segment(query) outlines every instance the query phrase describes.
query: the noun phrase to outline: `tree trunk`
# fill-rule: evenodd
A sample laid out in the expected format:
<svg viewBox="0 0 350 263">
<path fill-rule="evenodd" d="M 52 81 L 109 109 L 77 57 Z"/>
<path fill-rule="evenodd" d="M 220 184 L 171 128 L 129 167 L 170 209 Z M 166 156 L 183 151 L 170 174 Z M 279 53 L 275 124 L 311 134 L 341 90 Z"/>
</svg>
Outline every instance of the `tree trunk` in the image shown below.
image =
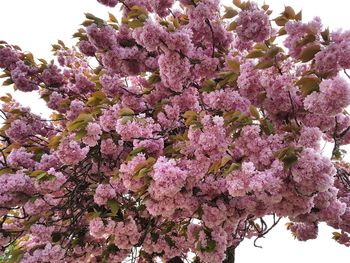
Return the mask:
<svg viewBox="0 0 350 263">
<path fill-rule="evenodd" d="M 178 257 L 175 257 L 169 260 L 167 263 L 184 263 L 184 262 L 181 258 L 177 256 Z"/>
<path fill-rule="evenodd" d="M 226 259 L 222 262 L 225 263 L 234 263 L 235 261 L 235 248 L 236 247 L 232 246 L 228 248 L 227 247 L 226 254 Z"/>
<path fill-rule="evenodd" d="M 226 259 L 221 263 L 234 263 L 235 261 L 235 248 L 236 247 L 232 246 L 228 248 L 227 247 L 226 254 Z M 166 263 L 184 263 L 184 261 L 179 257 L 175 257 L 171 259 Z"/>
</svg>

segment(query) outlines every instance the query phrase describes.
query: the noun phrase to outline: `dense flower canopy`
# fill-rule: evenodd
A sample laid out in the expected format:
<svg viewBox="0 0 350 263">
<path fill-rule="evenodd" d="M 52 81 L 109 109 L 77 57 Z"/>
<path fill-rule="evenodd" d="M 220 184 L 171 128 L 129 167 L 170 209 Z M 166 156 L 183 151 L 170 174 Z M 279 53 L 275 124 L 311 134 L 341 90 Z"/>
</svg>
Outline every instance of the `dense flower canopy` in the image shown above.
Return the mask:
<svg viewBox="0 0 350 263">
<path fill-rule="evenodd" d="M 350 103 L 350 88 L 346 71 L 350 66 L 350 31 L 331 31 L 323 26 L 319 18 L 302 23 L 301 15 L 288 6 L 276 18 L 267 5 L 259 7 L 256 3 L 235 1 L 231 6 L 222 7 L 219 0 L 98 0 L 101 4 L 122 9 L 122 17 L 117 18 L 111 13 L 107 21 L 88 13 L 80 29 L 73 36 L 78 39 L 76 47 L 68 48 L 61 40 L 52 47 L 57 60 L 48 62 L 5 42 L 0 41 L 0 66 L 3 70 L 4 86 L 11 85 L 22 92 L 38 92 L 52 112 L 51 119 L 45 120 L 19 104 L 10 94 L 1 97 L 3 125 L 0 130 L 1 143 L 0 170 L 0 241 L 2 262 L 121 262 L 126 259 L 135 262 L 180 262 L 190 258 L 195 262 L 234 262 L 234 249 L 246 238 L 258 239 L 265 236 L 283 217 L 290 218 L 288 228 L 299 241 L 317 238 L 318 224 L 324 222 L 336 229 L 333 240 L 350 247 L 350 166 L 342 160 L 344 153 L 340 146 L 350 143 L 350 115 L 344 110 Z M 332 157 L 326 157 L 320 148 L 323 141 L 334 143 Z"/>
</svg>

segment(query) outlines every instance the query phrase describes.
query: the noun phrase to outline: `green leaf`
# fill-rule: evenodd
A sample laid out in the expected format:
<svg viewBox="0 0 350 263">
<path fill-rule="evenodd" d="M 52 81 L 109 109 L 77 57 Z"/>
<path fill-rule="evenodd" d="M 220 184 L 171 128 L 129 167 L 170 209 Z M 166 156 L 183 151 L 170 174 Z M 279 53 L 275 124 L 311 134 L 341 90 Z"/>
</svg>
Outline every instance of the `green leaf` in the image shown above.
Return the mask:
<svg viewBox="0 0 350 263">
<path fill-rule="evenodd" d="M 263 69 L 270 68 L 272 65 L 273 67 L 274 61 L 272 60 L 264 60 L 260 62 L 254 67 L 257 69 Z"/>
<path fill-rule="evenodd" d="M 138 154 L 142 152 L 144 152 L 145 148 L 143 147 L 139 147 L 137 148 L 136 148 L 129 153 L 128 158 L 132 158 L 136 156 Z"/>
<path fill-rule="evenodd" d="M 55 242 L 59 242 L 61 240 L 62 234 L 59 232 L 53 232 L 51 235 L 52 241 Z"/>
<path fill-rule="evenodd" d="M 96 106 L 100 104 L 101 104 L 102 101 L 106 100 L 107 97 L 106 96 L 103 91 L 97 91 L 93 93 L 89 98 L 87 102 L 87 105 L 90 106 Z M 98 83 L 99 85 L 99 82 Z"/>
<path fill-rule="evenodd" d="M 227 28 L 227 31 L 234 31 L 237 27 L 237 23 L 238 22 L 235 21 L 231 22 Z"/>
<path fill-rule="evenodd" d="M 48 175 L 47 172 L 43 172 L 45 173 L 41 173 L 36 176 L 37 181 L 38 180 L 42 180 Z"/>
<path fill-rule="evenodd" d="M 278 32 L 278 36 L 286 35 L 287 34 L 287 30 L 286 32 L 285 27 L 281 27 L 283 28 L 280 28 Z"/>
<path fill-rule="evenodd" d="M 151 238 L 154 243 L 156 243 L 157 242 L 159 238 L 159 234 L 152 232 L 151 233 Z"/>
<path fill-rule="evenodd" d="M 241 168 L 241 164 L 239 163 L 233 163 L 226 169 L 225 169 L 222 175 L 222 176 L 226 176 L 228 175 L 232 172 L 236 170 L 239 170 Z"/>
<path fill-rule="evenodd" d="M 274 19 L 275 23 L 279 26 L 285 26 L 285 24 L 290 20 L 286 17 L 284 16 L 280 16 Z"/>
<path fill-rule="evenodd" d="M 307 35 L 300 40 L 297 44 L 298 47 L 301 47 L 307 44 L 314 42 L 316 39 L 316 38 L 315 34 L 309 34 Z"/>
<path fill-rule="evenodd" d="M 137 29 L 135 28 L 143 27 L 144 24 L 145 23 L 139 20 L 133 20 L 128 22 L 128 26 L 132 29 Z"/>
<path fill-rule="evenodd" d="M 2 96 L 0 97 L 0 101 L 5 102 L 3 103 L 8 103 L 12 101 L 12 95 L 10 93 L 6 93 L 6 96 Z"/>
<path fill-rule="evenodd" d="M 261 129 L 265 134 L 269 135 L 274 134 L 274 129 L 273 125 L 269 119 L 265 118 L 265 119 L 260 120 L 260 125 Z"/>
<path fill-rule="evenodd" d="M 297 21 L 301 21 L 302 19 L 302 11 L 300 11 L 300 12 L 296 14 L 295 19 Z"/>
<path fill-rule="evenodd" d="M 31 172 L 29 176 L 32 177 L 37 177 L 42 175 L 42 174 L 46 175 L 48 173 L 46 171 L 42 170 L 36 170 L 32 172 Z"/>
<path fill-rule="evenodd" d="M 322 39 L 326 42 L 329 42 L 330 38 L 330 32 L 328 27 L 326 30 L 325 28 L 325 30 L 321 32 Z"/>
<path fill-rule="evenodd" d="M 254 49 L 256 50 L 252 50 L 246 57 L 247 58 L 257 58 L 262 57 L 266 54 L 265 53 L 264 51 L 259 49 Z"/>
<path fill-rule="evenodd" d="M 84 120 L 78 120 L 80 121 L 75 121 L 68 125 L 68 127 L 67 127 L 69 131 L 73 131 L 79 129 L 85 128 L 87 124 Z"/>
<path fill-rule="evenodd" d="M 188 126 L 192 125 L 197 119 L 197 113 L 194 111 L 186 111 L 183 115 L 183 116 L 185 120 L 185 125 Z"/>
<path fill-rule="evenodd" d="M 91 20 L 86 20 L 81 24 L 86 27 L 87 27 L 95 23 Z"/>
<path fill-rule="evenodd" d="M 7 260 L 9 261 L 4 261 L 7 263 L 16 263 L 20 262 L 20 261 L 24 254 L 24 251 L 20 250 L 21 249 L 17 249 L 15 250 L 11 253 L 11 257 Z"/>
<path fill-rule="evenodd" d="M 125 108 L 120 109 L 119 113 L 118 111 L 119 116 L 123 117 L 126 116 L 131 116 L 135 115 L 135 112 L 131 109 L 127 107 L 123 107 Z"/>
<path fill-rule="evenodd" d="M 112 216 L 116 216 L 120 208 L 120 206 L 118 202 L 116 202 L 118 201 L 114 199 L 110 199 L 107 201 L 107 205 L 110 210 L 111 210 Z"/>
<path fill-rule="evenodd" d="M 1 168 L 0 171 L 0 176 L 4 174 L 11 173 L 13 173 L 13 170 L 10 168 Z"/>
<path fill-rule="evenodd" d="M 321 49 L 319 44 L 313 44 L 303 49 L 301 53 L 300 58 L 302 62 L 307 62 L 313 59 L 315 56 Z"/>
<path fill-rule="evenodd" d="M 9 78 L 3 82 L 2 85 L 4 86 L 8 86 L 14 83 L 12 79 L 10 78 Z"/>
<path fill-rule="evenodd" d="M 252 105 L 250 105 L 249 111 L 250 109 L 250 114 L 257 119 L 261 118 L 260 117 L 260 115 L 257 109 L 257 108 Z"/>
<path fill-rule="evenodd" d="M 137 18 L 141 15 L 146 15 L 148 14 L 147 10 L 143 7 L 142 6 L 138 6 L 134 5 L 135 6 L 132 6 L 130 11 L 129 11 L 127 16 L 129 19 L 132 18 Z"/>
<path fill-rule="evenodd" d="M 141 168 L 135 175 L 135 176 L 132 177 L 136 179 L 141 179 L 147 175 L 152 169 L 153 168 L 147 167 L 143 167 L 145 168 Z"/>
<path fill-rule="evenodd" d="M 283 11 L 284 16 L 288 18 L 289 19 L 294 19 L 296 15 L 295 11 L 294 10 L 291 6 L 286 6 L 285 9 L 284 13 Z"/>
<path fill-rule="evenodd" d="M 225 10 L 225 13 L 223 17 L 225 19 L 229 19 L 235 17 L 237 14 L 238 16 L 238 11 L 237 11 L 233 8 L 232 7 L 224 6 Z"/>
<path fill-rule="evenodd" d="M 175 246 L 175 242 L 172 240 L 170 236 L 166 235 L 165 236 L 164 238 L 166 242 L 169 246 L 170 247 L 174 247 Z"/>
<path fill-rule="evenodd" d="M 109 21 L 113 23 L 117 23 L 119 21 L 117 19 L 113 14 L 109 13 L 108 12 L 109 16 Z"/>
<path fill-rule="evenodd" d="M 238 74 L 240 71 L 240 64 L 238 60 L 234 59 L 235 60 L 228 60 L 227 63 L 228 68 L 233 72 Z"/>
<path fill-rule="evenodd" d="M 93 14 L 89 13 L 85 13 L 85 17 L 88 19 L 93 20 L 97 19 L 96 18 Z"/>
<path fill-rule="evenodd" d="M 84 128 L 80 130 L 75 134 L 74 139 L 74 140 L 78 141 L 82 139 L 87 133 L 86 129 Z"/>
<path fill-rule="evenodd" d="M 81 129 L 87 125 L 89 121 L 93 120 L 92 119 L 92 114 L 82 113 L 72 122 L 67 126 L 67 128 L 69 131 L 73 131 L 77 129 Z"/>
<path fill-rule="evenodd" d="M 205 247 L 200 246 L 200 250 L 203 252 L 213 252 L 215 250 L 216 246 L 216 241 L 214 240 L 208 240 L 207 242 L 207 246 Z"/>
<path fill-rule="evenodd" d="M 60 143 L 60 142 L 62 138 L 62 136 L 60 135 L 56 136 L 54 136 L 49 139 L 48 147 L 51 149 L 56 149 Z"/>
<path fill-rule="evenodd" d="M 199 90 L 202 92 L 210 92 L 215 90 L 216 83 L 215 81 L 210 79 L 211 80 L 205 80 L 202 84 L 202 88 Z"/>
<path fill-rule="evenodd" d="M 215 250 L 216 246 L 216 241 L 212 240 L 209 240 L 207 243 L 206 253 L 207 252 L 213 252 Z"/>
<path fill-rule="evenodd" d="M 175 224 L 176 223 L 172 221 L 168 221 L 161 226 L 165 228 L 162 230 L 162 234 L 164 234 L 168 233 L 174 228 Z"/>
<path fill-rule="evenodd" d="M 274 58 L 279 52 L 283 51 L 280 47 L 276 46 L 274 46 L 272 47 L 268 50 L 266 55 L 271 58 Z"/>
<path fill-rule="evenodd" d="M 332 239 L 336 240 L 336 241 L 340 239 L 342 235 L 340 234 L 342 233 L 337 232 L 333 232 L 332 235 L 333 235 Z"/>
<path fill-rule="evenodd" d="M 296 148 L 292 146 L 291 146 L 281 149 L 275 153 L 276 158 L 280 160 L 284 163 L 284 168 L 287 170 L 291 168 L 292 166 L 298 159 L 299 154 L 302 150 L 302 148 Z"/>
<path fill-rule="evenodd" d="M 61 49 L 61 46 L 57 44 L 52 44 L 52 47 L 53 51 L 56 51 Z"/>
<path fill-rule="evenodd" d="M 314 76 L 305 76 L 296 82 L 297 87 L 298 86 L 299 86 L 304 96 L 306 96 L 310 94 L 315 91 L 319 91 L 319 85 L 321 81 L 318 77 Z"/>
<path fill-rule="evenodd" d="M 150 84 L 154 84 L 160 82 L 161 80 L 158 72 L 154 73 L 148 78 L 148 83 Z"/>
</svg>

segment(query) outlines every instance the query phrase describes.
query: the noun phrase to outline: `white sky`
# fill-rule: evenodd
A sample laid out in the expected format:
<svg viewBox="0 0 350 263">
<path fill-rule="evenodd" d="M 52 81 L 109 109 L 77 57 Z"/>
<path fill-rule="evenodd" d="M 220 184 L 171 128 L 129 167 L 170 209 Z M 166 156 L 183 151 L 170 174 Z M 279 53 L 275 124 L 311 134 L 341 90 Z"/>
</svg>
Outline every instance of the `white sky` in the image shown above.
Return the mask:
<svg viewBox="0 0 350 263">
<path fill-rule="evenodd" d="M 36 58 L 50 58 L 51 44 L 57 42 L 57 39 L 61 39 L 67 44 L 73 43 L 71 37 L 84 18 L 84 13 L 89 12 L 106 19 L 108 10 L 117 15 L 118 9 L 110 9 L 98 4 L 96 0 L 0 0 L 0 39 L 21 46 L 23 50 L 33 52 Z M 236 263 L 264 262 L 275 263 L 294 263 L 331 262 L 339 260 L 349 263 L 350 255 L 350 248 L 339 245 L 331 239 L 333 229 L 321 225 L 319 239 L 306 242 L 301 242 L 294 240 L 289 231 L 285 230 L 286 221 L 282 221 L 265 239 L 261 239 L 259 243 L 264 249 L 255 248 L 250 240 L 245 241 L 238 248 L 236 254 Z M 292 5 L 296 11 L 303 8 L 303 18 L 306 22 L 315 16 L 321 17 L 324 24 L 332 29 L 344 28 L 350 29 L 349 17 L 350 1 L 342 0 L 323 1 L 319 0 L 272 0 L 264 2 L 270 5 L 276 14 L 283 11 L 283 5 Z M 42 104 L 38 103 L 35 94 L 24 94 L 18 93 L 17 99 L 26 106 L 32 107 L 35 112 L 47 115 Z M 232 1 L 224 0 L 224 4 L 229 5 Z M 0 95 L 3 95 L 6 89 L 2 88 Z M 265 1 L 257 1 L 261 4 Z"/>
</svg>

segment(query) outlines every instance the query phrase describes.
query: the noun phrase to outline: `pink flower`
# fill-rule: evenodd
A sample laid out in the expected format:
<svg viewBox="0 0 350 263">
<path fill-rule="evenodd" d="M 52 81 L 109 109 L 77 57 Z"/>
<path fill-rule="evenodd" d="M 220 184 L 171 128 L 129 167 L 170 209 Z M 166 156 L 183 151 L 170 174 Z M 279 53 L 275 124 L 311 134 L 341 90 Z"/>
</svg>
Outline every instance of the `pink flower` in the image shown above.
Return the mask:
<svg viewBox="0 0 350 263">
<path fill-rule="evenodd" d="M 100 137 L 100 136 L 102 133 L 102 131 L 100 125 L 96 123 L 89 123 L 87 126 L 86 130 L 87 134 L 83 137 L 82 141 L 87 145 L 91 147 L 95 146 Z"/>
<path fill-rule="evenodd" d="M 230 139 L 227 135 L 224 126 L 224 119 L 221 117 L 215 115 L 212 119 L 208 114 L 202 118 L 201 123 L 203 126 L 202 130 L 191 126 L 188 134 L 189 142 L 187 146 L 189 151 L 193 151 L 199 159 L 202 155 L 209 157 L 213 160 L 221 158 L 227 149 Z"/>
<path fill-rule="evenodd" d="M 120 168 L 121 178 L 126 189 L 130 190 L 131 191 L 138 191 L 144 184 L 144 179 L 139 179 L 135 177 L 135 168 L 140 164 L 146 161 L 144 154 L 139 154 L 136 156 L 131 160 L 125 164 L 121 164 Z"/>
<path fill-rule="evenodd" d="M 58 87 L 62 85 L 64 81 L 63 76 L 57 66 L 52 64 L 53 65 L 49 65 L 47 69 L 44 70 L 41 76 L 42 79 L 45 85 L 54 87 Z"/>
<path fill-rule="evenodd" d="M 128 217 L 124 222 L 119 222 L 117 223 L 115 228 L 113 231 L 115 238 L 114 242 L 119 248 L 124 249 L 130 249 L 135 245 L 138 243 L 139 239 L 141 236 L 141 234 L 135 221 L 132 217 Z"/>
<path fill-rule="evenodd" d="M 13 49 L 6 47 L 0 49 L 0 68 L 9 68 L 13 66 L 19 59 L 18 53 Z"/>
<path fill-rule="evenodd" d="M 108 155 L 110 155 L 117 154 L 121 149 L 121 147 L 120 146 L 115 144 L 111 138 L 107 138 L 109 139 L 102 140 L 101 143 L 101 153 Z"/>
<path fill-rule="evenodd" d="M 144 26 L 136 29 L 133 33 L 133 35 L 138 44 L 142 45 L 144 47 L 149 51 L 156 51 L 161 44 L 162 39 L 163 39 L 166 34 L 166 32 L 163 27 L 160 26 L 156 23 L 149 19 L 145 24 Z"/>
<path fill-rule="evenodd" d="M 206 105 L 212 109 L 230 111 L 239 111 L 243 113 L 248 113 L 249 111 L 250 101 L 249 103 L 248 99 L 242 97 L 238 92 L 228 88 L 229 89 L 222 89 L 218 91 L 215 91 L 203 94 L 203 100 Z"/>
<path fill-rule="evenodd" d="M 307 96 L 304 101 L 304 105 L 306 109 L 314 113 L 320 114 L 335 115 L 342 112 L 344 108 L 350 104 L 350 87 L 347 81 L 339 77 L 332 79 L 328 79 L 321 82 L 320 87 L 320 92 L 314 92 Z"/>
<path fill-rule="evenodd" d="M 118 0 L 96 0 L 99 2 L 104 5 L 111 7 L 115 7 L 118 3 Z"/>
<path fill-rule="evenodd" d="M 23 120 L 18 119 L 14 121 L 11 124 L 10 128 L 6 130 L 6 135 L 11 139 L 14 141 L 19 142 L 21 142 L 29 137 L 33 132 L 30 126 Z"/>
<path fill-rule="evenodd" d="M 316 150 L 320 150 L 320 146 L 322 135 L 322 133 L 319 128 L 315 127 L 303 127 L 300 132 L 300 138 L 299 136 L 298 144 L 304 147 L 310 148 L 314 148 Z"/>
<path fill-rule="evenodd" d="M 294 236 L 300 241 L 306 241 L 312 239 L 316 239 L 318 234 L 318 227 L 316 223 L 292 223 L 290 229 Z"/>
<path fill-rule="evenodd" d="M 169 10 L 172 6 L 175 1 L 173 0 L 154 0 L 153 2 L 153 6 L 154 12 L 155 12 L 160 16 L 165 16 L 169 14 Z"/>
<path fill-rule="evenodd" d="M 26 197 L 22 194 L 29 195 L 34 194 L 34 189 L 32 181 L 29 177 L 21 172 L 13 174 L 5 174 L 0 177 L 0 201 L 3 206 L 8 207 L 14 206 L 23 202 Z"/>
<path fill-rule="evenodd" d="M 236 31 L 239 38 L 245 41 L 250 41 L 261 42 L 267 39 L 270 35 L 271 29 L 268 15 L 265 14 L 264 11 L 258 10 L 252 9 L 254 10 L 245 10 L 240 12 L 237 21 L 237 27 Z"/>
<path fill-rule="evenodd" d="M 21 166 L 25 168 L 33 168 L 35 161 L 31 158 L 35 155 L 24 150 L 26 149 L 22 147 L 18 149 L 13 149 L 7 158 L 7 160 L 10 166 L 15 167 L 21 167 Z"/>
<path fill-rule="evenodd" d="M 100 82 L 102 86 L 103 90 L 107 96 L 109 96 L 113 97 L 121 93 L 123 88 L 125 88 L 125 84 L 123 82 L 120 78 L 116 76 L 102 75 L 100 78 Z"/>
<path fill-rule="evenodd" d="M 322 26 L 320 18 L 316 17 L 308 23 L 303 23 L 300 21 L 291 21 L 287 22 L 285 26 L 285 30 L 286 30 L 288 35 L 283 44 L 289 49 L 289 54 L 294 58 L 298 58 L 303 50 L 309 46 L 318 42 L 320 38 L 319 33 L 321 32 Z M 298 44 L 309 34 L 315 35 L 316 42 L 311 42 L 305 45 Z"/>
<path fill-rule="evenodd" d="M 34 250 L 32 254 L 28 252 L 24 254 L 23 259 L 22 257 L 21 262 L 26 263 L 42 262 L 63 263 L 65 262 L 64 258 L 65 254 L 65 250 L 60 247 L 62 246 L 58 245 L 52 245 L 51 243 L 47 243 L 44 248 L 40 249 L 40 248 Z"/>
<path fill-rule="evenodd" d="M 104 132 L 108 132 L 113 131 L 116 129 L 116 125 L 118 116 L 118 113 L 120 109 L 120 105 L 118 104 L 115 105 L 102 111 L 102 114 L 99 119 L 99 123 Z"/>
<path fill-rule="evenodd" d="M 79 48 L 82 53 L 88 56 L 94 56 L 96 51 L 96 50 L 95 46 L 89 41 L 83 40 L 79 42 Z"/>
<path fill-rule="evenodd" d="M 115 43 L 116 39 L 116 35 L 115 31 L 112 27 L 108 26 L 104 26 L 100 28 L 95 25 L 97 24 L 92 24 L 87 28 L 87 32 L 89 39 L 89 40 L 97 49 L 101 49 L 104 50 L 108 49 Z"/>
<path fill-rule="evenodd" d="M 114 189 L 111 185 L 107 184 L 99 184 L 96 190 L 94 197 L 94 202 L 99 205 L 106 205 L 108 200 L 113 198 L 116 197 L 116 193 Z"/>
<path fill-rule="evenodd" d="M 256 69 L 254 67 L 253 63 L 249 62 L 246 62 L 240 66 L 240 74 L 237 81 L 238 86 L 240 94 L 244 97 L 250 100 L 251 103 L 255 105 L 260 105 L 262 101 L 259 101 L 258 96 L 264 92 L 264 88 L 261 83 L 261 79 L 260 81 L 261 76 L 260 72 Z"/>
<path fill-rule="evenodd" d="M 151 183 L 150 190 L 151 196 L 156 200 L 160 200 L 166 197 L 174 197 L 181 189 L 185 182 L 187 175 L 186 171 L 181 170 L 176 164 L 175 160 L 168 160 L 164 157 L 159 157 L 157 161 L 153 167 L 153 172 L 151 176 L 154 181 Z"/>
<path fill-rule="evenodd" d="M 158 62 L 159 62 L 160 76 L 163 84 L 170 89 L 174 91 L 182 91 L 187 79 L 190 75 L 190 63 L 186 58 L 182 59 L 178 53 L 174 52 L 167 52 L 160 56 Z"/>
<path fill-rule="evenodd" d="M 334 175 L 336 171 L 333 165 L 329 159 L 323 156 L 315 150 L 310 148 L 305 148 L 300 155 L 296 164 L 292 168 L 292 176 L 298 190 L 305 195 L 313 194 L 316 192 L 324 192 L 328 190 L 334 183 Z"/>
<path fill-rule="evenodd" d="M 18 89 L 24 92 L 28 92 L 33 91 L 38 89 L 38 82 L 30 78 L 30 74 L 31 75 L 34 73 L 35 69 L 30 67 L 26 65 L 21 61 L 18 61 L 15 68 L 11 71 L 11 77 L 14 83 Z"/>
<path fill-rule="evenodd" d="M 77 164 L 84 159 L 89 151 L 89 147 L 84 147 L 82 148 L 79 143 L 73 140 L 68 138 L 64 138 L 61 142 L 57 150 L 57 155 L 64 164 L 72 165 L 73 164 Z"/>
<path fill-rule="evenodd" d="M 75 120 L 73 119 L 77 118 L 84 108 L 85 104 L 81 101 L 77 99 L 76 99 L 71 102 L 69 110 L 67 112 L 67 119 L 71 120 Z"/>
</svg>

